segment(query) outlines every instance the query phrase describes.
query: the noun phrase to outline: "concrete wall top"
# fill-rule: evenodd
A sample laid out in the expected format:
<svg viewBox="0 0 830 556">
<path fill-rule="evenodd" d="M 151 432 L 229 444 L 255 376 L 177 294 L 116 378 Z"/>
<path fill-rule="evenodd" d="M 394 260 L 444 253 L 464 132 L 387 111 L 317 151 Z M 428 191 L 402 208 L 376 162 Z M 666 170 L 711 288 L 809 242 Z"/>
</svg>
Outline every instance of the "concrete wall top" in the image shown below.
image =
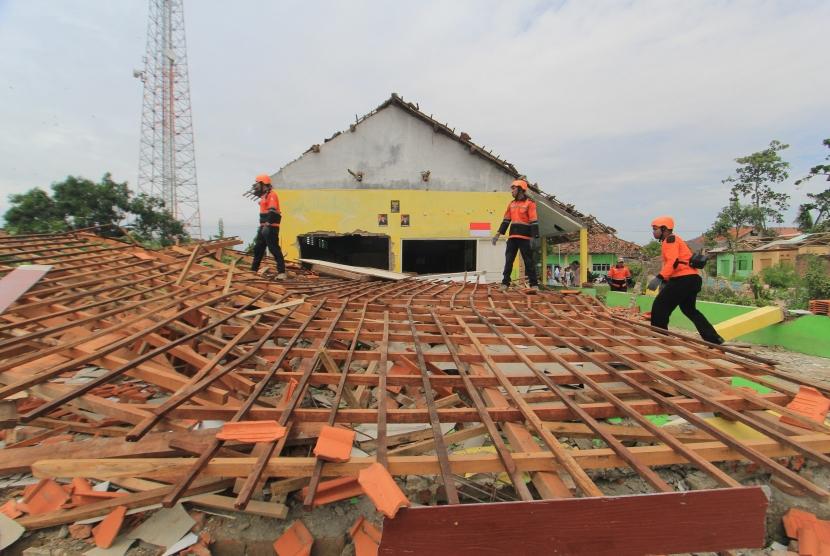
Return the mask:
<svg viewBox="0 0 830 556">
<path fill-rule="evenodd" d="M 499 191 L 508 192 L 513 176 L 493 163 L 471 153 L 467 147 L 442 133 L 436 133 L 430 125 L 392 104 L 364 120 L 351 131 L 346 131 L 320 146 L 319 152 L 309 152 L 284 167 L 271 178 L 276 189 L 404 189 L 491 192 Z M 358 181 L 348 171 L 363 173 L 362 181 Z M 429 181 L 423 181 L 421 172 L 430 171 Z"/>
</svg>

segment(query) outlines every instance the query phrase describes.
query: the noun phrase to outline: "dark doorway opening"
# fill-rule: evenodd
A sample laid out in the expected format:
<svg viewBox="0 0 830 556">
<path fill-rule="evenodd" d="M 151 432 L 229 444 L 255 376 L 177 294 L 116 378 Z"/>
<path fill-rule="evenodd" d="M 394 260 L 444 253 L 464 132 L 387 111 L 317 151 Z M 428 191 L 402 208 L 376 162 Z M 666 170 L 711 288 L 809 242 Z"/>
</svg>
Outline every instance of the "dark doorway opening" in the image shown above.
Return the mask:
<svg viewBox="0 0 830 556">
<path fill-rule="evenodd" d="M 402 266 L 403 272 L 413 272 L 419 274 L 434 274 L 472 271 L 476 270 L 476 240 L 403 240 L 402 257 Z"/>
<path fill-rule="evenodd" d="M 316 259 L 348 265 L 368 267 L 389 270 L 389 238 L 385 236 L 339 235 L 321 235 L 310 234 L 298 236 L 301 258 Z"/>
</svg>

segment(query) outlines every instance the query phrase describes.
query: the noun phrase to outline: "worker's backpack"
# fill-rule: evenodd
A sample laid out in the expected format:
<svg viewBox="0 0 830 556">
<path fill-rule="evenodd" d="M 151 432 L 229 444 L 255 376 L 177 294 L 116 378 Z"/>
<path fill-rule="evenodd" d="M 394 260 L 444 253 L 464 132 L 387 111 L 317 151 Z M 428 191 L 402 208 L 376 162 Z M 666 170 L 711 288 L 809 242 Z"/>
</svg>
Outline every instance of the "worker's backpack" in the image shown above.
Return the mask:
<svg viewBox="0 0 830 556">
<path fill-rule="evenodd" d="M 696 269 L 701 269 L 705 267 L 708 260 L 708 256 L 701 251 L 699 251 L 691 256 L 689 263 L 689 266 Z"/>
</svg>

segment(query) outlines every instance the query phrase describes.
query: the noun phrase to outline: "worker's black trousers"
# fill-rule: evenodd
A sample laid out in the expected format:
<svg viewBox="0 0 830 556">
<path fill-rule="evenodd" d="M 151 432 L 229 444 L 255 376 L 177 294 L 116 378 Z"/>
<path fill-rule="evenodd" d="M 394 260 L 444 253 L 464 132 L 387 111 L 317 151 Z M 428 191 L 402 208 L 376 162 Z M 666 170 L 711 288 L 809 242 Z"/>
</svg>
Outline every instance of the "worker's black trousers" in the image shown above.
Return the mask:
<svg viewBox="0 0 830 556">
<path fill-rule="evenodd" d="M 696 307 L 696 298 L 701 289 L 702 283 L 701 277 L 696 274 L 670 279 L 659 293 L 653 303 L 651 314 L 651 325 L 668 330 L 669 319 L 672 312 L 679 306 L 684 315 L 692 321 L 702 338 L 707 341 L 718 344 L 723 344 L 723 340 L 706 318 Z"/>
<path fill-rule="evenodd" d="M 609 285 L 610 283 L 610 290 L 612 291 L 627 292 L 627 280 L 610 280 Z"/>
<path fill-rule="evenodd" d="M 257 234 L 254 245 L 254 249 L 253 260 L 251 269 L 256 272 L 259 268 L 262 260 L 265 253 L 266 247 L 275 258 L 278 273 L 285 273 L 285 261 L 278 242 L 279 231 L 279 227 L 267 226 L 269 227 L 260 227 Z"/>
<path fill-rule="evenodd" d="M 506 285 L 510 285 L 513 265 L 518 251 L 520 251 L 525 267 L 525 271 L 531 287 L 539 286 L 531 246 L 531 240 L 518 238 L 508 238 L 505 253 L 505 263 L 502 284 Z"/>
</svg>

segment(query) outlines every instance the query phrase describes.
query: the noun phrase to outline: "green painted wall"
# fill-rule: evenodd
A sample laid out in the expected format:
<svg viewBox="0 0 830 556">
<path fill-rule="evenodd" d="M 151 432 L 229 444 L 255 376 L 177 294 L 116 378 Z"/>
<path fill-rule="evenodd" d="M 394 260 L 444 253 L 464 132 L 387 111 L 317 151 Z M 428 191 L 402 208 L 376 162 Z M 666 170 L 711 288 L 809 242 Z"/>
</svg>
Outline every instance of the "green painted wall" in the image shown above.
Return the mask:
<svg viewBox="0 0 830 556">
<path fill-rule="evenodd" d="M 601 264 L 606 264 L 612 267 L 616 262 L 616 255 L 608 253 L 604 253 L 600 254 L 592 254 L 590 257 L 590 262 L 591 266 L 589 268 L 592 272 L 602 274 L 607 274 L 608 270 L 594 270 L 592 265 Z"/>
<path fill-rule="evenodd" d="M 750 276 L 753 272 L 753 260 L 752 253 L 747 253 L 737 252 L 737 265 L 734 272 L 735 276 L 743 278 Z M 727 277 L 731 274 L 733 257 L 731 253 L 717 253 L 717 270 L 718 276 Z"/>
<path fill-rule="evenodd" d="M 561 256 L 556 253 L 556 246 L 550 247 L 549 245 L 546 261 L 548 265 L 559 265 L 560 267 L 564 267 L 575 261 L 579 261 L 579 254 L 561 254 Z M 552 249 L 553 253 L 549 253 Z M 590 258 L 592 255 L 589 255 L 589 260 Z"/>
<path fill-rule="evenodd" d="M 830 316 L 806 315 L 783 323 L 770 326 L 758 331 L 736 338 L 736 341 L 772 346 L 779 346 L 791 351 L 830 358 Z M 698 302 L 697 307 L 714 325 L 726 320 L 753 311 L 754 307 L 708 302 Z M 610 291 L 606 296 L 608 306 L 628 306 L 631 294 Z M 670 325 L 686 330 L 694 330 L 693 324 L 677 309 L 671 314 Z M 642 312 L 650 311 L 654 297 L 640 295 L 637 299 L 637 304 Z"/>
<path fill-rule="evenodd" d="M 545 262 L 549 265 L 559 265 L 562 267 L 569 265 L 571 262 L 579 260 L 579 254 L 557 254 L 555 246 L 548 246 L 549 251 Z M 608 253 L 589 253 L 589 270 L 593 271 L 592 269 L 594 264 L 606 264 L 613 265 L 616 261 L 616 255 Z"/>
</svg>

